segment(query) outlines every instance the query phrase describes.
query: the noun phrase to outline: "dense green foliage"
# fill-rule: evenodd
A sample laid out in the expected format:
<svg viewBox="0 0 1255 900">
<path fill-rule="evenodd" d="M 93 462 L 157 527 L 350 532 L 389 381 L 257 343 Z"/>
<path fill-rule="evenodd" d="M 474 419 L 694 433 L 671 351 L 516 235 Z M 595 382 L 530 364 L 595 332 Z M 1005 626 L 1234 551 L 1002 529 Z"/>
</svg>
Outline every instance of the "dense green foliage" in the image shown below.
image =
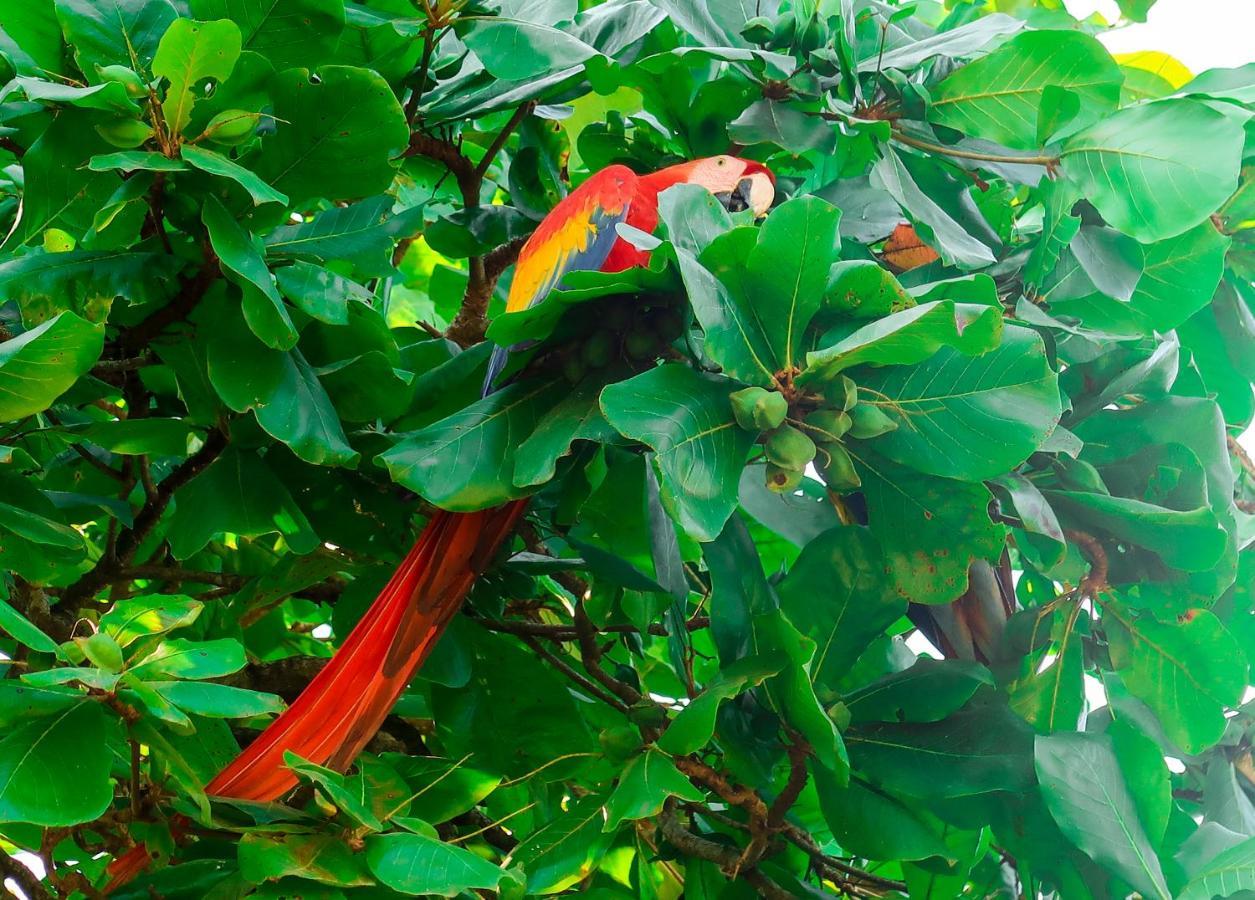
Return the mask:
<svg viewBox="0 0 1255 900">
<path fill-rule="evenodd" d="M 160 858 L 120 896 L 206 898 L 580 893 L 601 898 L 847 895 L 1208 898 L 1255 889 L 1253 718 L 1242 705 L 1255 638 L 1255 471 L 1232 440 L 1255 416 L 1255 191 L 1243 160 L 1254 159 L 1255 66 L 1192 76 L 1161 55 L 1117 60 L 1055 0 L 965 2 L 578 0 L 24 0 L 0 4 L 0 233 L 0 809 L 2 847 L 36 852 L 53 871 L 43 887 L 2 859 L 33 896 L 94 896 L 109 858 L 144 840 Z M 202 786 L 304 685 L 373 598 L 433 507 L 470 510 L 531 496 L 527 521 L 358 764 L 345 775 L 289 758 L 305 786 L 281 805 L 206 798 Z M 688 185 L 663 193 L 658 234 L 622 233 L 654 254 L 648 269 L 574 275 L 533 310 L 499 315 L 519 241 L 572 186 L 612 162 L 640 171 L 726 151 L 766 162 L 778 176 L 778 206 L 760 223 Z M 988 597 L 1003 554 L 1017 573 L 1017 613 L 974 636 L 957 598 Z M 526 343 L 503 390 L 479 399 L 490 344 Z M 917 658 L 905 641 L 915 621 L 949 658 Z M 176 812 L 191 823 L 176 847 L 167 824 Z M 1150 0 L 1121 0 L 1125 16 L 1144 16 Z"/>
</svg>

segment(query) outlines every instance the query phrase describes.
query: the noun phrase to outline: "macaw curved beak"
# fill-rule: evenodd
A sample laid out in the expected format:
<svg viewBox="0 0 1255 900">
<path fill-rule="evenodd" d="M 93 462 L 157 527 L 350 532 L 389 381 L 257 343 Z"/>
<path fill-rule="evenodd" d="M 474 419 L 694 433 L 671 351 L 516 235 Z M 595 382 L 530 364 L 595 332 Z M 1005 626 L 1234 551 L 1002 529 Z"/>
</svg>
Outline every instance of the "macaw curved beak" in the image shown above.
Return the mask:
<svg viewBox="0 0 1255 900">
<path fill-rule="evenodd" d="M 740 179 L 735 189 L 715 194 L 716 199 L 731 213 L 751 208 L 756 218 L 765 216 L 774 199 L 774 187 L 769 177 L 762 173 L 756 172 Z"/>
</svg>

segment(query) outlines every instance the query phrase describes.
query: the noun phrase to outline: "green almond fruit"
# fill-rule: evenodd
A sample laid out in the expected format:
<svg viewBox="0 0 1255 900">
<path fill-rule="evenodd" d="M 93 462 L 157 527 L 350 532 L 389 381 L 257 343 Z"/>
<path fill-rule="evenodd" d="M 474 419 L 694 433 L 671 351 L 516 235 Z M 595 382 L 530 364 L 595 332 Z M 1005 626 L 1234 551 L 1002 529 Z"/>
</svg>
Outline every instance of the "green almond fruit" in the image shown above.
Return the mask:
<svg viewBox="0 0 1255 900">
<path fill-rule="evenodd" d="M 842 374 L 839 378 L 822 386 L 822 392 L 829 405 L 838 410 L 848 411 L 857 403 L 857 386 L 853 380 Z"/>
<path fill-rule="evenodd" d="M 111 672 L 120 672 L 124 665 L 124 660 L 121 648 L 113 638 L 103 632 L 97 632 L 85 638 L 76 638 L 75 642 L 83 652 L 86 658 L 98 668 Z"/>
<path fill-rule="evenodd" d="M 572 384 L 576 384 L 582 380 L 587 372 L 587 368 L 582 358 L 578 355 L 573 354 L 568 356 L 563 360 L 562 367 L 562 373 L 566 380 Z"/>
<path fill-rule="evenodd" d="M 798 27 L 798 49 L 805 53 L 817 49 L 825 43 L 826 33 L 826 28 L 817 15 L 813 15 L 810 19 Z"/>
<path fill-rule="evenodd" d="M 153 130 L 150 125 L 135 119 L 119 118 L 96 125 L 96 129 L 103 139 L 112 146 L 122 149 L 134 149 L 140 146 L 152 136 Z"/>
<path fill-rule="evenodd" d="M 140 76 L 133 70 L 126 66 L 117 64 L 106 66 L 97 66 L 97 73 L 103 82 L 115 82 L 123 85 L 128 96 L 135 100 L 148 95 L 148 87 Z"/>
<path fill-rule="evenodd" d="M 766 467 L 766 485 L 769 490 L 778 493 L 792 493 L 799 487 L 804 473 L 800 470 L 787 469 L 769 462 Z"/>
<path fill-rule="evenodd" d="M 798 429 L 786 424 L 781 426 L 771 434 L 764 446 L 764 450 L 768 460 L 784 469 L 801 471 L 815 458 L 817 451 L 815 443 L 806 435 Z"/>
<path fill-rule="evenodd" d="M 590 368 L 600 368 L 609 364 L 614 354 L 614 337 L 607 331 L 597 331 L 587 338 L 581 348 L 581 354 L 584 360 Z"/>
<path fill-rule="evenodd" d="M 773 35 L 767 46 L 771 49 L 779 49 L 792 45 L 797 29 L 797 21 L 792 12 L 786 12 L 778 17 L 773 25 Z"/>
<path fill-rule="evenodd" d="M 637 729 L 630 725 L 606 727 L 599 734 L 599 743 L 605 756 L 612 761 L 619 762 L 627 760 L 642 746 L 642 739 Z"/>
<path fill-rule="evenodd" d="M 774 34 L 773 24 L 769 18 L 762 16 L 757 16 L 747 21 L 740 31 L 740 35 L 751 43 L 762 46 L 770 42 Z"/>
<path fill-rule="evenodd" d="M 852 421 L 847 412 L 830 409 L 822 409 L 811 413 L 806 418 L 805 423 L 820 434 L 812 433 L 812 437 L 821 443 L 828 443 L 839 441 L 850 429 Z"/>
<path fill-rule="evenodd" d="M 825 445 L 824 454 L 819 467 L 826 483 L 833 490 L 840 492 L 846 492 L 855 490 L 861 486 L 861 479 L 857 473 L 849 453 L 839 444 Z"/>
<path fill-rule="evenodd" d="M 209 122 L 204 131 L 204 135 L 209 141 L 226 146 L 236 146 L 248 140 L 255 131 L 258 114 L 239 109 L 229 109 L 215 115 Z"/>
<path fill-rule="evenodd" d="M 625 338 L 624 346 L 627 353 L 632 359 L 641 360 L 652 358 L 657 355 L 658 343 L 656 336 L 650 332 L 637 330 L 632 330 Z"/>
<path fill-rule="evenodd" d="M 750 387 L 733 393 L 729 397 L 738 425 L 747 430 L 754 431 L 772 430 L 780 426 L 788 414 L 788 403 L 780 393 L 757 387 Z"/>
<path fill-rule="evenodd" d="M 870 403 L 859 403 L 850 410 L 851 426 L 848 432 L 852 437 L 863 440 L 873 438 L 897 429 L 897 423 L 886 415 L 878 406 Z"/>
</svg>

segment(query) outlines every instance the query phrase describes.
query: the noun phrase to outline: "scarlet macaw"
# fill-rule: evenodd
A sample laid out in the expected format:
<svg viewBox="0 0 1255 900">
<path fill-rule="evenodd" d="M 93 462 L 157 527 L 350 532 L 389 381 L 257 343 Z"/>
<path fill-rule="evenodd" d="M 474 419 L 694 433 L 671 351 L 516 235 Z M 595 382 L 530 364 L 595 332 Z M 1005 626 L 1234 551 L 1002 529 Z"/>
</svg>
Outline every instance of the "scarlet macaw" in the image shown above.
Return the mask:
<svg viewBox="0 0 1255 900">
<path fill-rule="evenodd" d="M 262 802 L 276 800 L 296 786 L 298 780 L 282 759 L 288 750 L 313 763 L 344 770 L 373 736 L 452 618 L 478 576 L 513 530 L 527 502 L 515 501 L 500 507 L 471 513 L 436 512 L 396 572 L 333 657 L 287 709 L 205 787 L 206 794 Z M 623 165 L 612 165 L 593 175 L 553 208 L 520 250 L 505 310 L 520 311 L 544 299 L 569 272 L 585 270 L 620 271 L 648 262 L 650 252 L 636 248 L 616 233 L 620 222 L 648 233 L 658 226 L 658 194 L 675 184 L 686 183 L 704 186 L 730 210 L 750 209 L 763 216 L 774 200 L 774 176 L 763 164 L 730 156 L 718 156 L 675 165 L 641 177 Z M 140 845 L 114 861 L 109 868 L 112 879 L 106 891 L 126 883 L 146 867 L 149 853 Z M 507 358 L 508 349 L 495 349 L 484 388 L 490 391 Z"/>
</svg>

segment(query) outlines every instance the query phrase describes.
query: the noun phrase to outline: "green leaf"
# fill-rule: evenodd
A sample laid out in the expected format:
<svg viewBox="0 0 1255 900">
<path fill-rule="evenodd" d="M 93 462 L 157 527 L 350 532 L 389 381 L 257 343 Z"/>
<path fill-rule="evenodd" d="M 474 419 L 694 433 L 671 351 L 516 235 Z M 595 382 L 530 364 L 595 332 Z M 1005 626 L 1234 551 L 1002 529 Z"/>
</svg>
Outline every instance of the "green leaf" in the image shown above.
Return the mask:
<svg viewBox="0 0 1255 900">
<path fill-rule="evenodd" d="M 176 172 L 187 171 L 187 167 L 180 159 L 171 159 L 157 151 L 129 150 L 91 156 L 87 167 L 92 171 L 106 172 L 116 170 L 124 172 L 141 171 L 166 172 Z"/>
<path fill-rule="evenodd" d="M 1182 234 L 1219 208 L 1237 187 L 1244 133 L 1240 123 L 1196 101 L 1171 99 L 1120 110 L 1070 138 L 1060 152 L 1060 176 L 1072 181 L 1112 226 L 1143 242 L 1159 241 Z M 1194 136 L 1207 134 L 1207 141 L 1198 142 Z"/>
<path fill-rule="evenodd" d="M 1220 232 L 1210 220 L 1205 220 L 1196 227 L 1176 236 L 1146 246 L 1143 273 L 1130 300 L 1130 306 L 1140 314 L 1155 331 L 1166 332 L 1177 327 L 1210 303 L 1223 274 L 1225 257 L 1232 241 Z"/>
<path fill-rule="evenodd" d="M 782 611 L 794 626 L 817 644 L 817 651 L 810 665 L 810 674 L 821 702 L 832 703 L 837 699 L 836 685 L 870 643 L 907 610 L 904 600 L 894 591 L 891 578 L 880 562 L 881 550 L 878 542 L 865 527 L 842 526 L 828 531 L 808 543 L 778 588 Z"/>
<path fill-rule="evenodd" d="M 547 25 L 501 16 L 488 17 L 467 17 L 467 28 L 460 34 L 465 43 L 479 58 L 488 72 L 496 78 L 515 81 L 537 78 L 578 65 L 597 55 L 597 50 L 570 34 Z"/>
<path fill-rule="evenodd" d="M 349 323 L 348 303 L 351 298 L 370 303 L 374 297 L 366 288 L 328 269 L 308 263 L 299 261 L 274 270 L 280 291 L 302 310 L 320 321 L 336 325 L 344 325 Z"/>
<path fill-rule="evenodd" d="M 606 805 L 606 819 L 602 831 L 612 831 L 625 821 L 649 817 L 659 813 L 667 799 L 673 796 L 700 803 L 705 796 L 681 774 L 667 755 L 655 749 L 648 749 L 628 763 Z"/>
<path fill-rule="evenodd" d="M 222 677 L 236 672 L 245 665 L 243 648 L 239 641 L 227 638 L 205 641 L 194 641 L 175 638 L 163 641 L 154 651 L 130 669 L 130 673 L 136 677 L 147 680 L 159 680 L 163 678 L 198 679 Z"/>
<path fill-rule="evenodd" d="M 264 260 L 261 240 L 244 229 L 214 196 L 205 198 L 202 215 L 214 252 L 218 255 L 226 275 L 243 291 L 243 313 L 249 327 L 266 346 L 284 350 L 295 346 L 298 335 Z"/>
<path fill-rule="evenodd" d="M 62 253 L 36 252 L 10 258 L 0 263 L 0 296 L 18 301 L 27 324 L 39 324 L 64 311 L 70 311 L 94 323 L 105 319 L 115 298 L 124 297 L 134 305 L 165 298 L 168 294 L 168 280 L 173 278 L 178 261 L 166 255 L 146 252 L 74 250 Z"/>
<path fill-rule="evenodd" d="M 96 65 L 105 66 L 117 64 L 125 65 L 138 72 L 147 72 L 150 67 L 161 37 L 177 16 L 176 5 L 168 0 L 55 0 L 56 12 L 67 42 L 73 49 L 80 71 L 94 74 Z"/>
<path fill-rule="evenodd" d="M 657 743 L 660 750 L 673 755 L 685 755 L 701 750 L 714 735 L 718 710 L 724 701 L 735 697 L 781 671 L 787 663 L 782 655 L 755 655 L 741 658 L 721 669 L 718 675 L 703 687 L 702 691 L 673 719 Z"/>
<path fill-rule="evenodd" d="M 342 0 L 269 0 L 263 4 L 237 3 L 232 0 L 190 0 L 192 15 L 200 19 L 233 19 L 243 36 L 243 48 L 267 57 L 277 71 L 293 66 L 313 66 L 330 59 L 338 44 L 345 21 L 345 8 Z"/>
<path fill-rule="evenodd" d="M 168 418 L 141 418 L 92 423 L 81 426 L 71 426 L 68 431 L 113 453 L 124 455 L 139 455 L 144 454 L 172 456 L 184 456 L 188 449 L 188 440 L 193 433 L 188 423 L 182 419 Z"/>
<path fill-rule="evenodd" d="M 945 263 L 964 269 L 982 268 L 995 262 L 994 254 L 987 245 L 977 238 L 938 201 L 942 199 L 925 190 L 916 180 L 911 170 L 896 152 L 886 148 L 884 157 L 876 164 L 871 173 L 873 185 L 888 192 L 903 210 L 915 223 L 922 236 L 939 254 Z"/>
<path fill-rule="evenodd" d="M 835 330 L 822 338 L 820 344 L 835 339 L 835 343 L 806 355 L 806 369 L 800 383 L 807 384 L 819 380 L 831 380 L 844 370 L 856 365 L 913 365 L 929 359 L 942 347 L 951 347 L 968 356 L 976 356 L 997 346 L 1003 330 L 1002 318 L 997 310 L 979 304 L 957 304 L 947 299 L 908 308 L 885 316 L 843 335 Z"/>
<path fill-rule="evenodd" d="M 861 778 L 851 776 L 848 785 L 843 785 L 824 767 L 812 764 L 811 773 L 816 785 L 820 807 L 833 835 L 845 851 L 872 859 L 899 860 L 923 859 L 934 856 L 947 857 L 951 855 L 943 839 L 945 826 L 917 800 L 907 801 Z"/>
<path fill-rule="evenodd" d="M 64 312 L 14 338 L 0 343 L 0 421 L 11 421 L 40 412 L 47 408 L 89 370 L 99 357 L 103 347 L 103 327 L 91 324 L 70 312 Z"/>
<path fill-rule="evenodd" d="M 410 137 L 404 114 L 390 86 L 379 75 L 368 70 L 342 66 L 323 66 L 312 72 L 306 69 L 291 69 L 278 73 L 272 86 L 276 134 L 265 140 L 256 162 L 257 172 L 264 180 L 297 202 L 314 197 L 345 200 L 380 193 L 391 185 L 395 171 L 392 159 L 405 148 Z"/>
<path fill-rule="evenodd" d="M 152 63 L 153 75 L 167 79 L 168 84 L 162 107 L 164 117 L 171 134 L 181 134 L 191 120 L 191 111 L 205 80 L 223 81 L 231 75 L 241 51 L 241 34 L 236 24 L 228 19 L 201 22 L 180 18 L 171 23 L 161 40 Z"/>
<path fill-rule="evenodd" d="M 280 378 L 273 393 L 255 411 L 258 422 L 268 433 L 287 444 L 298 457 L 315 465 L 355 467 L 360 456 L 348 443 L 337 414 L 316 374 L 298 351 L 292 350 L 284 357 Z"/>
<path fill-rule="evenodd" d="M 282 712 L 285 706 L 281 698 L 275 695 L 220 684 L 188 681 L 149 681 L 148 686 L 158 692 L 165 700 L 187 712 L 213 718 L 241 718 Z"/>
<path fill-rule="evenodd" d="M 522 865 L 527 877 L 527 890 L 535 895 L 560 893 L 575 884 L 589 873 L 605 851 L 614 835 L 603 832 L 603 797 L 590 796 L 579 799 L 544 825 L 524 838 L 512 852 L 512 859 Z"/>
<path fill-rule="evenodd" d="M 41 653 L 58 653 L 58 643 L 31 622 L 17 610 L 0 599 L 0 630 L 24 646 Z"/>
<path fill-rule="evenodd" d="M 273 202 L 283 204 L 288 202 L 287 196 L 274 189 L 253 172 L 214 151 L 185 144 L 180 150 L 181 158 L 191 166 L 212 175 L 227 178 L 234 181 L 246 190 L 252 198 L 255 205 Z"/>
<path fill-rule="evenodd" d="M 1035 766 L 1046 804 L 1064 834 L 1097 862 L 1111 868 L 1138 890 L 1149 896 L 1170 900 L 1160 862 L 1146 836 L 1112 748 L 1110 737 L 1103 735 L 1062 733 L 1035 738 Z"/>
<path fill-rule="evenodd" d="M 370 870 L 384 885 L 409 895 L 435 894 L 442 896 L 453 896 L 463 891 L 495 889 L 505 873 L 500 869 L 465 849 L 421 835 L 396 833 L 369 837 L 366 842 L 366 860 Z"/>
<path fill-rule="evenodd" d="M 993 13 L 917 40 L 904 40 L 897 46 L 886 50 L 882 53 L 878 43 L 867 44 L 858 65 L 859 72 L 873 72 L 892 67 L 907 71 L 933 56 L 942 55 L 955 57 L 970 56 L 983 49 L 1000 36 L 1014 33 L 1025 27 L 1023 20 L 1000 13 Z"/>
<path fill-rule="evenodd" d="M 355 823 L 376 832 L 383 830 L 382 824 L 367 805 L 367 798 L 357 793 L 346 783 L 348 779 L 343 775 L 331 769 L 308 762 L 290 751 L 284 751 L 284 764 L 300 776 L 303 783 L 313 784 L 335 805 L 340 813 L 346 816 Z"/>
<path fill-rule="evenodd" d="M 862 480 L 871 531 L 880 541 L 884 552 L 883 565 L 892 572 L 895 593 L 914 602 L 932 604 L 949 603 L 967 590 L 969 566 L 974 559 L 994 560 L 1003 551 L 1004 531 L 990 520 L 988 512 L 991 496 L 985 486 L 922 475 L 860 447 L 851 449 Z"/>
<path fill-rule="evenodd" d="M 990 54 L 956 70 L 933 89 L 928 114 L 930 121 L 1015 148 L 1032 149 L 1038 146 L 1038 120 L 1044 94 L 1049 90 L 1067 90 L 1077 95 L 1087 119 L 1093 120 L 1117 108 L 1123 78 L 1120 69 L 1100 42 L 1092 36 L 1074 31 L 1027 31 L 1017 35 Z"/>
<path fill-rule="evenodd" d="M 438 825 L 465 813 L 491 794 L 503 780 L 501 776 L 480 770 L 468 764 L 466 760 L 450 760 L 431 757 L 388 756 L 389 760 L 412 788 L 408 814 L 434 825 Z"/>
<path fill-rule="evenodd" d="M 309 553 L 319 542 L 304 514 L 264 461 L 254 454 L 228 451 L 175 495 L 177 506 L 167 534 L 175 558 L 184 559 L 197 552 L 218 534 L 229 533 L 250 537 L 279 532 L 294 552 Z"/>
<path fill-rule="evenodd" d="M 943 719 L 959 709 L 984 685 L 993 686 L 993 680 L 988 670 L 974 662 L 956 659 L 942 660 L 920 657 L 909 669 L 887 675 L 845 696 L 843 700 L 855 722 L 934 722 Z"/>
<path fill-rule="evenodd" d="M 393 480 L 411 489 L 438 506 L 455 511 L 470 511 L 491 507 L 526 495 L 530 491 L 515 485 L 516 452 L 522 435 L 530 434 L 563 392 L 564 383 L 554 380 L 515 383 L 410 436 L 378 457 L 388 470 Z"/>
<path fill-rule="evenodd" d="M 130 116 L 139 114 L 139 109 L 135 102 L 128 96 L 123 85 L 111 82 L 84 87 L 80 87 L 32 78 L 19 77 L 12 81 L 9 89 L 20 88 L 29 100 L 69 105 L 78 107 L 104 110 Z"/>
<path fill-rule="evenodd" d="M 598 399 L 602 385 L 599 379 L 586 378 L 541 417 L 531 435 L 518 446 L 518 456 L 514 471 L 514 481 L 520 488 L 541 484 L 553 478 L 558 460 L 570 454 L 574 441 L 608 442 L 616 438 L 616 434 L 606 421 L 598 404 Z"/>
<path fill-rule="evenodd" d="M 1239 644 L 1214 614 L 1206 610 L 1191 610 L 1175 624 L 1163 623 L 1146 614 L 1135 617 L 1125 610 L 1105 605 L 1103 620 L 1110 644 L 1112 662 L 1128 689 L 1154 710 L 1170 739 L 1188 753 L 1196 754 L 1219 741 L 1226 726 L 1225 709 L 1239 705 L 1247 682 L 1247 666 Z"/>
<path fill-rule="evenodd" d="M 973 481 L 987 479 L 1015 468 L 1040 446 L 1057 425 L 1062 411 L 1056 374 L 1049 363 L 1041 336 L 1029 328 L 1011 327 L 1004 330 L 1001 344 L 974 359 L 951 347 L 940 347 L 932 357 L 913 367 L 897 366 L 859 376 L 859 386 L 870 391 L 874 402 L 899 427 L 873 440 L 877 451 L 898 462 L 935 475 Z"/>
<path fill-rule="evenodd" d="M 300 834 L 272 835 L 253 833 L 243 835 L 238 846 L 238 853 L 240 874 L 246 881 L 259 884 L 271 879 L 294 876 L 326 884 L 345 887 L 368 886 L 374 883 L 366 872 L 361 857 L 353 852 L 340 834 Z"/>
<path fill-rule="evenodd" d="M 713 541 L 736 506 L 739 475 L 755 437 L 736 425 L 728 397 L 739 385 L 731 380 L 697 372 L 682 365 L 667 364 L 604 389 L 600 404 L 608 422 L 624 436 L 645 443 L 655 451 L 654 464 L 659 475 L 662 501 L 667 511 L 686 533 L 698 540 Z"/>
<path fill-rule="evenodd" d="M 192 624 L 201 613 L 203 604 L 186 596 L 174 594 L 154 594 L 134 597 L 116 601 L 100 618 L 100 628 L 124 648 L 141 637 L 164 633 Z"/>
<path fill-rule="evenodd" d="M 310 222 L 276 228 L 266 236 L 267 256 L 306 258 L 318 261 L 340 260 L 352 262 L 362 275 L 388 275 L 393 271 L 390 256 L 397 235 L 418 230 L 422 221 L 422 206 L 391 216 L 394 198 L 382 195 L 342 207 L 334 207 L 320 213 Z"/>
<path fill-rule="evenodd" d="M 117 735 L 117 721 L 110 718 L 101 704 L 91 701 L 83 701 L 65 710 L 29 720 L 11 729 L 0 742 L 0 822 L 27 822 L 48 827 L 61 827 L 92 821 L 104 813 L 112 801 L 113 789 L 109 777 L 113 754 L 109 744 Z"/>
<path fill-rule="evenodd" d="M 760 229 L 740 227 L 714 238 L 700 255 L 700 263 L 716 277 L 722 287 L 717 304 L 696 301 L 693 306 L 706 334 L 705 350 L 728 374 L 751 383 L 768 385 L 776 372 L 801 362 L 804 351 L 802 334 L 821 305 L 828 274 L 839 247 L 839 211 L 824 200 L 811 196 L 789 200 L 772 212 Z M 780 278 L 781 270 L 791 273 L 789 278 Z"/>
<path fill-rule="evenodd" d="M 1033 787 L 1032 730 L 1008 708 L 997 701 L 975 702 L 939 721 L 927 723 L 872 723 L 851 727 L 844 735 L 854 769 L 883 787 L 915 797 L 934 798 L 960 797 L 998 791 L 1021 792 Z"/>
<path fill-rule="evenodd" d="M 1226 897 L 1255 890 L 1255 838 L 1250 838 L 1217 854 L 1196 873 L 1177 896 L 1177 900 L 1211 900 L 1216 896 Z"/>
</svg>

